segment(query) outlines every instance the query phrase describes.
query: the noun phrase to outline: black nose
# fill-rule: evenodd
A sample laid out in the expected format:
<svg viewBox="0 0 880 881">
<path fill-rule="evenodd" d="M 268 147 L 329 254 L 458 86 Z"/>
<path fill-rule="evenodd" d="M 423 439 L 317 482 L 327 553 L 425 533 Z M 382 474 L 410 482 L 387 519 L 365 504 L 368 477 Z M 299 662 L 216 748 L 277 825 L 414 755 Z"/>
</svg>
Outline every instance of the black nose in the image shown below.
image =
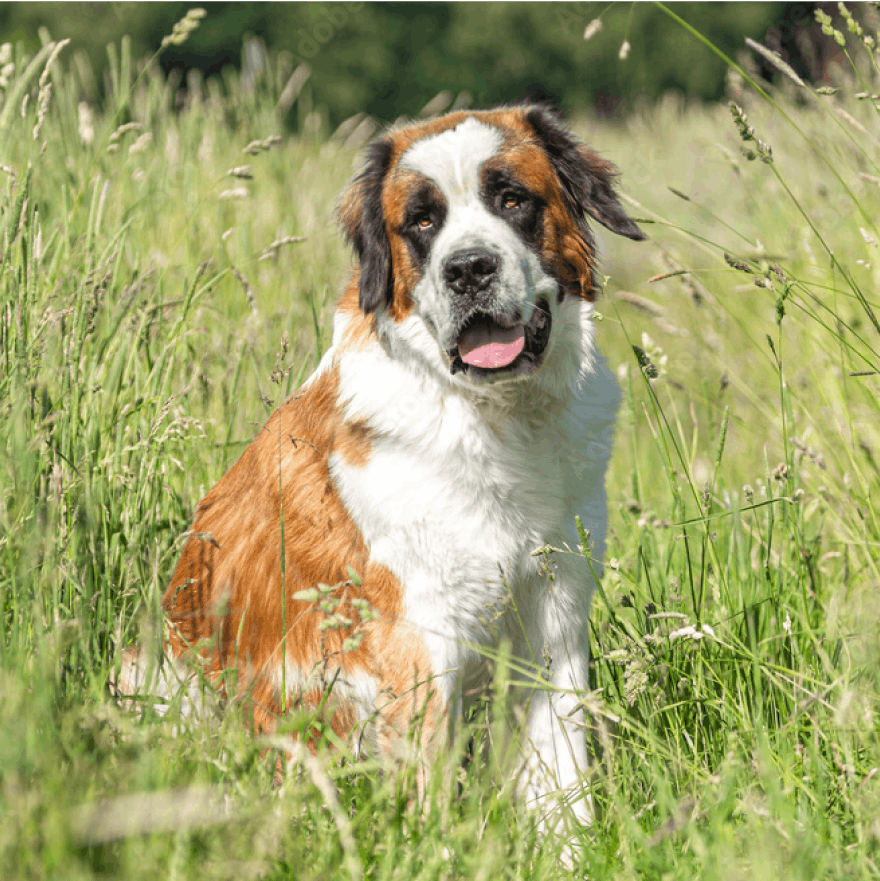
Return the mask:
<svg viewBox="0 0 880 881">
<path fill-rule="evenodd" d="M 486 290 L 495 279 L 499 266 L 500 261 L 497 256 L 482 248 L 472 248 L 456 252 L 447 260 L 443 270 L 444 279 L 448 286 L 456 293 L 472 293 Z"/>
</svg>

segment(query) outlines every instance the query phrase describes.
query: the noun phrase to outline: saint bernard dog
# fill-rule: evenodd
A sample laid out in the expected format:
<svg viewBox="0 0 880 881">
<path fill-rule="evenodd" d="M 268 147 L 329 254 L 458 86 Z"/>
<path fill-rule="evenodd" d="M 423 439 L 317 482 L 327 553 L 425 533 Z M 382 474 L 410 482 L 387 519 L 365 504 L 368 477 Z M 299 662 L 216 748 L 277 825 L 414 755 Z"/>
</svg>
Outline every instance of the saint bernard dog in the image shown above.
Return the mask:
<svg viewBox="0 0 880 881">
<path fill-rule="evenodd" d="M 588 616 L 606 533 L 606 476 L 619 397 L 616 382 L 594 344 L 593 311 L 599 287 L 594 241 L 584 215 L 631 240 L 645 238 L 614 195 L 614 166 L 576 141 L 546 106 L 517 106 L 479 112 L 463 111 L 394 129 L 371 145 L 364 168 L 341 201 L 341 224 L 359 260 L 334 317 L 332 345 L 304 385 L 278 408 L 238 461 L 198 505 L 190 535 L 163 600 L 167 626 L 164 665 L 147 663 L 147 652 L 132 648 L 124 655 L 116 693 L 170 696 L 173 680 L 207 678 L 222 697 L 241 701 L 255 733 L 284 732 L 284 711 L 312 707 L 338 735 L 386 756 L 412 757 L 414 748 L 421 781 L 503 640 L 517 663 L 527 724 L 522 736 L 523 791 L 531 802 L 561 791 L 580 819 L 589 820 L 590 802 L 584 786 L 587 756 L 581 701 L 588 684 Z M 581 517 L 592 547 L 591 561 L 580 554 L 575 514 Z"/>
</svg>

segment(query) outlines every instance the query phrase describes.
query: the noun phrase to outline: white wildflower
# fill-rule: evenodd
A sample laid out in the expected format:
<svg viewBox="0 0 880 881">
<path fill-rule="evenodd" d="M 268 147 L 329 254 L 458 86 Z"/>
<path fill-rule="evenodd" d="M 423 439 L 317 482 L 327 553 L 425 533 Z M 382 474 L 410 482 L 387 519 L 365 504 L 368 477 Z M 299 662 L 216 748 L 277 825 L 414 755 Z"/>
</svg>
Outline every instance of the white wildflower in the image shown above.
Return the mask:
<svg viewBox="0 0 880 881">
<path fill-rule="evenodd" d="M 703 625 L 702 629 L 689 625 L 670 633 L 668 637 L 671 642 L 677 639 L 689 638 L 694 641 L 700 641 L 706 636 L 714 638 L 715 635 L 712 627 L 708 625 Z"/>
</svg>

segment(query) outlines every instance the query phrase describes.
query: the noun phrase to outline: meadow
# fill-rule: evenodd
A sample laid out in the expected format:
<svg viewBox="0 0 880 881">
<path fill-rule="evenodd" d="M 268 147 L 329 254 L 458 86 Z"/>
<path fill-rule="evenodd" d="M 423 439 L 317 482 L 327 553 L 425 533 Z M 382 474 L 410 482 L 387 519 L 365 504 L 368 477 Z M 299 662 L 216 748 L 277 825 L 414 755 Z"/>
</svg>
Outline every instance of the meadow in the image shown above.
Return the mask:
<svg viewBox="0 0 880 881">
<path fill-rule="evenodd" d="M 673 94 L 616 123 L 585 117 L 570 120 L 576 133 L 619 166 L 626 207 L 650 237 L 640 244 L 602 234 L 606 282 L 598 338 L 624 390 L 609 484 L 610 529 L 605 571 L 593 608 L 592 692 L 582 697 L 593 715 L 595 824 L 568 830 L 577 846 L 570 869 L 561 860 L 564 840 L 540 835 L 492 754 L 437 775 L 424 811 L 413 807 L 413 780 L 348 756 L 345 744 L 299 755 L 300 771 L 273 787 L 274 762 L 232 708 L 182 725 L 175 714 L 131 713 L 111 700 L 106 683 L 122 648 L 159 632 L 160 602 L 198 499 L 221 477 L 272 411 L 308 375 L 329 343 L 332 309 L 353 261 L 336 228 L 334 206 L 376 124 L 358 116 L 331 133 L 308 103 L 308 81 L 271 56 L 246 76 L 179 81 L 133 62 L 127 43 L 109 47 L 111 86 L 103 103 L 79 100 L 95 86 L 84 56 L 46 38 L 31 60 L 15 47 L 0 48 L 0 610 L 0 876 L 12 879 L 168 878 L 767 879 L 875 878 L 880 871 L 880 83 L 876 47 L 859 37 L 831 87 L 819 90 L 784 74 L 773 89 L 731 63 L 728 89 L 735 106 L 688 104 Z M 475 737 L 503 743 L 510 669 L 499 663 L 494 702 L 470 721 Z M 294 105 L 301 117 L 298 136 L 285 135 L 278 117 Z"/>
</svg>

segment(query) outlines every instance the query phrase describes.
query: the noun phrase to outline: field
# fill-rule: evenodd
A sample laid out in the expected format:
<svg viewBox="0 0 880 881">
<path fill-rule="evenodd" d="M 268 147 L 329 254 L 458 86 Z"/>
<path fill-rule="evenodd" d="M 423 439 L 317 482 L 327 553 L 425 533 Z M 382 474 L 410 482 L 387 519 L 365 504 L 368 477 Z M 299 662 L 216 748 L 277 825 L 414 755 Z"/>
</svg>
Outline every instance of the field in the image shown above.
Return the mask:
<svg viewBox="0 0 880 881">
<path fill-rule="evenodd" d="M 571 830 L 573 868 L 564 868 L 564 840 L 540 835 L 491 756 L 438 775 L 424 811 L 414 807 L 412 779 L 345 756 L 345 747 L 301 755 L 301 772 L 273 788 L 273 762 L 232 709 L 191 723 L 117 708 L 105 685 L 122 647 L 157 634 L 160 603 L 196 503 L 229 467 L 272 410 L 312 369 L 329 342 L 330 315 L 352 261 L 335 226 L 334 205 L 374 128 L 363 118 L 327 133 L 318 114 L 303 111 L 301 136 L 284 136 L 275 114 L 288 76 L 271 57 L 260 76 L 208 83 L 192 76 L 184 93 L 149 67 L 139 74 L 124 45 L 112 48 L 113 76 L 106 107 L 78 104 L 81 83 L 94 74 L 66 47 L 49 43 L 30 66 L 12 49 L 0 107 L 0 770 L 0 877 L 13 879 L 430 878 L 774 879 L 875 878 L 880 872 L 880 134 L 876 53 L 864 47 L 828 95 L 785 77 L 773 91 L 731 67 L 730 92 L 738 106 L 688 106 L 672 95 L 621 123 L 572 119 L 575 131 L 620 167 L 627 208 L 650 238 L 638 244 L 602 233 L 606 282 L 599 338 L 625 393 L 608 487 L 611 520 L 605 575 L 593 609 L 593 692 L 583 698 L 597 720 L 592 784 L 598 815 L 592 828 Z M 496 705 L 471 721 L 477 739 L 501 740 L 508 672 L 499 664 Z"/>
</svg>

